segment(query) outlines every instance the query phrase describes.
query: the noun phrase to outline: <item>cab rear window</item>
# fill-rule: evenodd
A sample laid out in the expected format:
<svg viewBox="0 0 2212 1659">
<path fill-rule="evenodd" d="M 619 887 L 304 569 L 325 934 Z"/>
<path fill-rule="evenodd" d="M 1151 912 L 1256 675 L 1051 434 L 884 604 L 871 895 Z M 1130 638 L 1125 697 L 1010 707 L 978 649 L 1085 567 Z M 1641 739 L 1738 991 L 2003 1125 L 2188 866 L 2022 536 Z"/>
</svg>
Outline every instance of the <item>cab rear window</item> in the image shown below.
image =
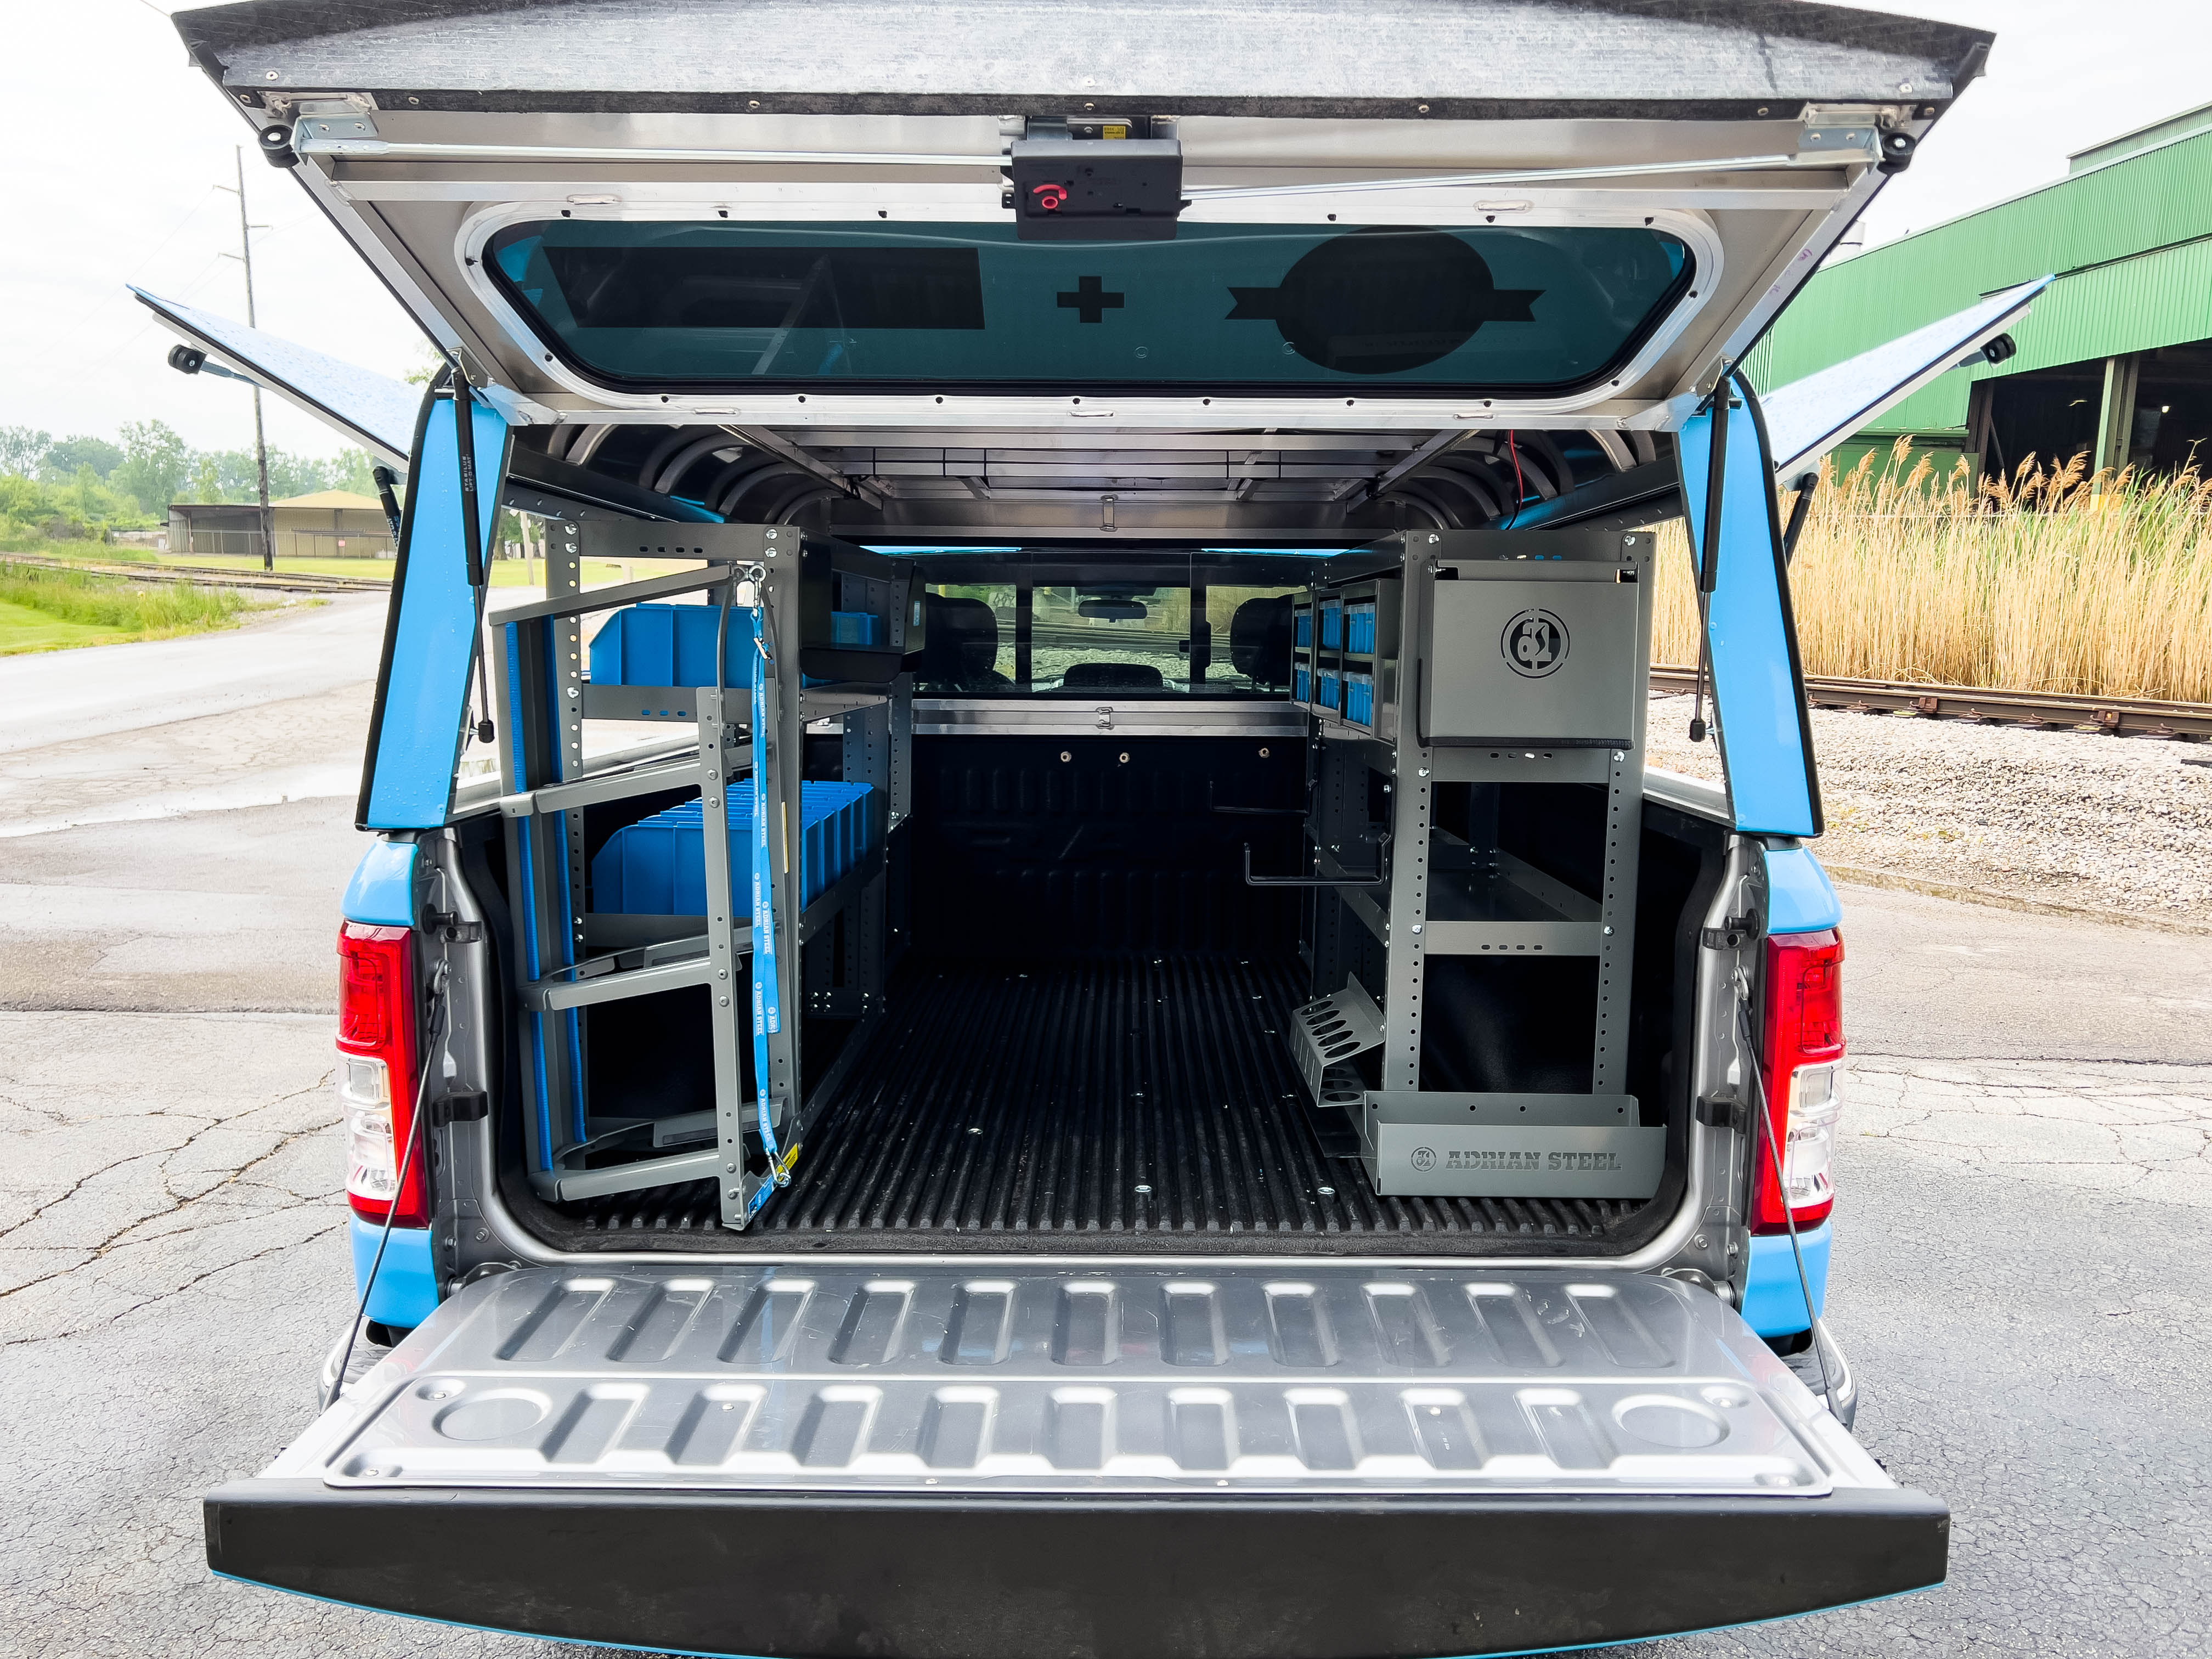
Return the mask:
<svg viewBox="0 0 2212 1659">
<path fill-rule="evenodd" d="M 493 278 L 544 343 L 582 372 L 609 385 L 696 389 L 835 385 L 852 389 L 1108 389 L 1267 392 L 1361 386 L 1455 393 L 1573 392 L 1624 365 L 1688 289 L 1693 270 L 1686 245 L 1646 227 L 1337 227 L 1185 224 L 1170 242 L 1020 242 L 1010 225 L 884 226 L 566 220 L 514 224 L 495 234 L 487 252 Z"/>
</svg>

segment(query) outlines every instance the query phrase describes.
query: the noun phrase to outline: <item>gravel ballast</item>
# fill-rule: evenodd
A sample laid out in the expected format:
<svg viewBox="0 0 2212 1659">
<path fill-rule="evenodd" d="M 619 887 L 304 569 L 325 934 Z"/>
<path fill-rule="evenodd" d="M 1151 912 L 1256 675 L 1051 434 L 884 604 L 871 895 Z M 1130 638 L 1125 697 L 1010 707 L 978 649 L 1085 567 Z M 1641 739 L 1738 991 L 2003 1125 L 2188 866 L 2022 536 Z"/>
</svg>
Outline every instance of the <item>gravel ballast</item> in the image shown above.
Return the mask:
<svg viewBox="0 0 2212 1659">
<path fill-rule="evenodd" d="M 2188 924 L 2212 923 L 2212 744 L 1817 709 L 1811 715 L 1827 828 L 1816 848 L 1824 865 L 2035 901 Z M 1688 742 L 1689 698 L 1653 696 L 1647 742 L 1651 765 L 1715 782 L 1722 775 L 1714 741 Z"/>
</svg>

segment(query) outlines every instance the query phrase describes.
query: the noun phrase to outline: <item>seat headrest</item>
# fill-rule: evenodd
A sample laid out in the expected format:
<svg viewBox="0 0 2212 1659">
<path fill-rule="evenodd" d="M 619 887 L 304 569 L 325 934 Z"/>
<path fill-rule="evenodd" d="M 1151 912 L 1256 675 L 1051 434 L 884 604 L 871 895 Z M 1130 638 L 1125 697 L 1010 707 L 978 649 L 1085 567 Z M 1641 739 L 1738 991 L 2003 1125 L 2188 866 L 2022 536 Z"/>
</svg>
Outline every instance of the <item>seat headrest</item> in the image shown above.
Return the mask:
<svg viewBox="0 0 2212 1659">
<path fill-rule="evenodd" d="M 1279 687 L 1291 684 L 1292 653 L 1292 600 L 1290 594 L 1244 600 L 1232 616 L 1230 629 L 1230 659 L 1233 670 L 1259 684 Z"/>
<path fill-rule="evenodd" d="M 1087 662 L 1071 665 L 1062 678 L 1063 690 L 1164 690 L 1164 681 L 1159 667 L 1147 664 L 1103 662 Z"/>
<path fill-rule="evenodd" d="M 999 649 L 999 623 L 990 606 L 981 599 L 929 594 L 926 596 L 926 639 L 917 677 L 926 682 L 963 688 L 997 678 L 994 672 Z"/>
</svg>

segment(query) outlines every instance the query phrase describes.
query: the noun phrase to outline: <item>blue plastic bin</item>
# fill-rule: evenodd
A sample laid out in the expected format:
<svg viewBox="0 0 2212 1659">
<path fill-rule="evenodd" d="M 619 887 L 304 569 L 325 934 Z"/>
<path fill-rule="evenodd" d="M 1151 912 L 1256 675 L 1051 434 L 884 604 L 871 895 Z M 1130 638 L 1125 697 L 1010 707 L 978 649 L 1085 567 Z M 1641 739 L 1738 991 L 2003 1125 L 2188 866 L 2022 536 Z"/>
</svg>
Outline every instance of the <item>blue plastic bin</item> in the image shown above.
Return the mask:
<svg viewBox="0 0 2212 1659">
<path fill-rule="evenodd" d="M 1318 672 L 1318 691 L 1315 700 L 1317 706 L 1336 712 L 1341 709 L 1340 678 L 1335 671 L 1324 667 Z"/>
<path fill-rule="evenodd" d="M 871 612 L 833 611 L 831 615 L 833 644 L 839 647 L 866 648 L 882 647 L 885 631 L 883 619 Z"/>
<path fill-rule="evenodd" d="M 1310 670 L 1304 663 L 1298 663 L 1293 668 L 1293 700 L 1302 703 L 1310 701 L 1311 679 Z"/>
<path fill-rule="evenodd" d="M 716 605 L 640 604 L 611 611 L 590 646 L 590 677 L 593 684 L 691 688 L 715 684 L 712 661 L 721 611 Z M 752 649 L 749 611 L 732 608 L 725 653 L 726 685 L 750 684 L 748 654 Z"/>
<path fill-rule="evenodd" d="M 1370 726 L 1373 726 L 1373 682 L 1371 673 L 1347 669 L 1345 675 L 1345 715 L 1351 722 Z"/>
<path fill-rule="evenodd" d="M 592 908 L 599 913 L 663 915 L 701 915 L 706 913 L 702 807 L 695 799 L 615 831 L 591 864 Z M 801 786 L 801 902 L 811 902 L 859 863 L 872 844 L 874 823 L 869 785 L 809 781 Z M 749 781 L 730 786 L 727 796 L 733 870 L 741 908 L 749 903 L 754 787 Z"/>
<path fill-rule="evenodd" d="M 1346 650 L 1358 653 L 1372 654 L 1376 649 L 1376 602 L 1371 599 L 1347 603 L 1345 609 Z"/>
<path fill-rule="evenodd" d="M 1310 647 L 1312 643 L 1313 614 L 1311 605 L 1301 605 L 1294 611 L 1294 645 L 1299 647 Z"/>
<path fill-rule="evenodd" d="M 1343 648 L 1343 605 L 1340 599 L 1324 599 L 1321 605 L 1321 644 L 1327 648 Z"/>
</svg>

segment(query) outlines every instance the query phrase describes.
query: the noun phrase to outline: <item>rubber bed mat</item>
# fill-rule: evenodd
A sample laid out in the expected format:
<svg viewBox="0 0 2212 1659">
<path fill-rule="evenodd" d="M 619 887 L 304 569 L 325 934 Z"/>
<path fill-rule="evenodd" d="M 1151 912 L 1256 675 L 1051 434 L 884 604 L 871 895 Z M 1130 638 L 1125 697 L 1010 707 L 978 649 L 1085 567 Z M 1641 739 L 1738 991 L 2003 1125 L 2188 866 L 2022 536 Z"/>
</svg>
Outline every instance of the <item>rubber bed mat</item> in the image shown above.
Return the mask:
<svg viewBox="0 0 2212 1659">
<path fill-rule="evenodd" d="M 548 1241 L 562 1249 L 742 1252 L 815 1248 L 1116 1254 L 1289 1252 L 1482 1255 L 1610 1254 L 1632 1248 L 1657 1219 L 1657 1206 L 1615 1201 L 1378 1196 L 1366 1177 L 1348 1120 L 1308 1107 L 1281 1032 L 1304 994 L 1297 961 L 1180 954 L 1021 963 L 908 958 L 894 981 L 886 1015 L 809 1126 L 792 1182 L 743 1234 L 720 1227 L 711 1181 L 566 1206 Z"/>
</svg>

